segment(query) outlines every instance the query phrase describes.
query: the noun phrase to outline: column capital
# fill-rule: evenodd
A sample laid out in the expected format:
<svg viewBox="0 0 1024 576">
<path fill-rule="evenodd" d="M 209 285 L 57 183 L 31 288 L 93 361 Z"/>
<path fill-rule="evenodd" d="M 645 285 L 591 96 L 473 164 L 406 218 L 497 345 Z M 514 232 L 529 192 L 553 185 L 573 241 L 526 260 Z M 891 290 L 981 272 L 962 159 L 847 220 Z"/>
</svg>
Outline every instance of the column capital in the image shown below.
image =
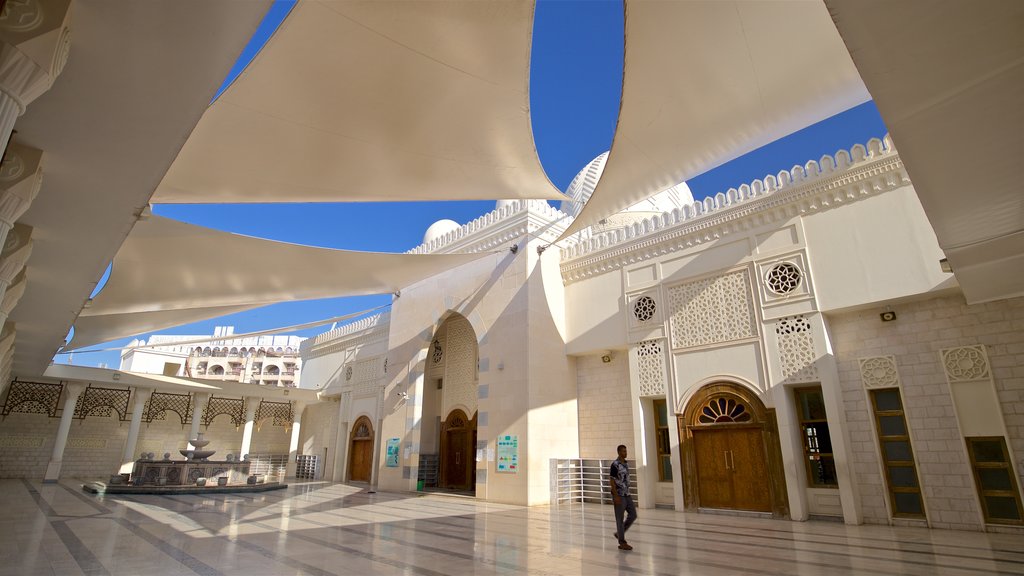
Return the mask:
<svg viewBox="0 0 1024 576">
<path fill-rule="evenodd" d="M 84 391 L 86 387 L 85 384 L 78 382 L 65 383 L 65 390 L 67 397 L 66 402 L 70 402 L 73 399 L 77 400 L 78 396 Z"/>
<path fill-rule="evenodd" d="M 0 301 L 0 317 L 2 317 L 2 323 L 9 316 L 23 295 L 27 284 L 26 267 L 22 267 L 21 271 L 14 278 Z"/>
<path fill-rule="evenodd" d="M 135 403 L 138 404 L 144 403 L 150 399 L 152 395 L 155 390 L 151 388 L 145 387 L 134 387 L 133 390 L 135 396 L 134 399 Z"/>
<path fill-rule="evenodd" d="M 71 43 L 70 36 L 71 0 L 7 0 L 0 16 L 0 92 L 7 94 L 16 104 L 21 115 L 30 103 L 48 90 L 62 71 L 67 61 Z"/>
<path fill-rule="evenodd" d="M 33 227 L 21 224 L 17 224 L 8 232 L 6 240 L 0 253 L 0 281 L 9 286 L 16 276 L 22 269 L 31 255 L 33 244 L 32 237 Z"/>
<path fill-rule="evenodd" d="M 2 356 L 12 349 L 15 341 L 17 332 L 15 324 L 12 322 L 8 321 L 4 322 L 2 330 L 0 330 L 0 356 Z"/>
<path fill-rule="evenodd" d="M 38 194 L 41 187 L 43 168 L 43 151 L 12 142 L 7 147 L 3 160 L 0 164 L 0 224 L 5 224 L 9 229 L 26 212 Z"/>
</svg>

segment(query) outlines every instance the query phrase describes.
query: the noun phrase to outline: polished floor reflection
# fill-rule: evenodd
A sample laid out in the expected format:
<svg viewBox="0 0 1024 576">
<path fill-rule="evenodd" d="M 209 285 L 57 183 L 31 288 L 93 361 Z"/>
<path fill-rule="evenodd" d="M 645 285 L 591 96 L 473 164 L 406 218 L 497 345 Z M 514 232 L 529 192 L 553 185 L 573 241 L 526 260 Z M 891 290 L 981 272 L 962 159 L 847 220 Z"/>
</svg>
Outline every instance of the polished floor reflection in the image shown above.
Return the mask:
<svg viewBox="0 0 1024 576">
<path fill-rule="evenodd" d="M 1024 535 L 782 521 L 682 513 L 666 510 L 640 510 L 640 519 L 627 536 L 635 551 L 620 552 L 612 535 L 614 524 L 610 507 L 586 504 L 560 508 L 508 506 L 443 495 L 369 494 L 359 487 L 328 483 L 306 483 L 264 494 L 163 496 L 95 496 L 82 492 L 79 482 L 43 483 L 3 479 L 0 483 L 0 575 L 116 575 L 227 574 L 260 575 L 299 574 L 324 575 L 410 574 L 425 575 L 497 574 L 571 575 L 576 574 L 706 574 L 953 575 L 1024 574 Z"/>
</svg>

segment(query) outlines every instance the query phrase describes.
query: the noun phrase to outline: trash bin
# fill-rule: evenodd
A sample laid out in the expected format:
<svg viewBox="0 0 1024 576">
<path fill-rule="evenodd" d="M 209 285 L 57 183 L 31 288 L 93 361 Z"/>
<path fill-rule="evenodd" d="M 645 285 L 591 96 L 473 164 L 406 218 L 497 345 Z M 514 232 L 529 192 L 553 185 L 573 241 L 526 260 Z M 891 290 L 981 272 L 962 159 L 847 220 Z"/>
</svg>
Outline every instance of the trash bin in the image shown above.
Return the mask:
<svg viewBox="0 0 1024 576">
<path fill-rule="evenodd" d="M 417 485 L 417 491 L 423 491 L 424 487 L 424 481 L 422 480 L 418 480 Z"/>
</svg>

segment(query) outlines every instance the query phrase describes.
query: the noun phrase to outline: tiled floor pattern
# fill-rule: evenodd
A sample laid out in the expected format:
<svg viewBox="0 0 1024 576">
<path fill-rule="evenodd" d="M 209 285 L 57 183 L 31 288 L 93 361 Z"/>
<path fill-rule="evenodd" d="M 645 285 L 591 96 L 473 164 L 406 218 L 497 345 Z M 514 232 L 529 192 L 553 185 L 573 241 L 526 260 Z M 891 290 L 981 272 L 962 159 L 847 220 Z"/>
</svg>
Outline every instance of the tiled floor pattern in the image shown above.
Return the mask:
<svg viewBox="0 0 1024 576">
<path fill-rule="evenodd" d="M 640 509 L 640 521 L 627 533 L 634 552 L 618 551 L 610 506 L 576 505 L 561 508 L 508 506 L 440 495 L 369 494 L 357 487 L 328 483 L 297 484 L 280 491 L 248 495 L 96 496 L 84 493 L 77 482 L 43 483 L 0 479 L 0 576 L 59 575 L 278 575 L 289 574 L 334 575 L 406 574 L 417 575 L 505 574 L 568 575 L 576 574 L 743 575 L 1024 575 L 1024 536 L 816 522 L 795 522 Z"/>
</svg>

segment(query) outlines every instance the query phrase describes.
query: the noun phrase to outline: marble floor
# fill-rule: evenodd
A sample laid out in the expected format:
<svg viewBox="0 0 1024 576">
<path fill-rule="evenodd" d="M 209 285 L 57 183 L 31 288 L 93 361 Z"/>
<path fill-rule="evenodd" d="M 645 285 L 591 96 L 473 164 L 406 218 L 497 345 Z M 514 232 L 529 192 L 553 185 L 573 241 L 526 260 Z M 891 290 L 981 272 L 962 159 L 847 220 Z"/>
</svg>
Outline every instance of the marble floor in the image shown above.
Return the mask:
<svg viewBox="0 0 1024 576">
<path fill-rule="evenodd" d="M 575 574 L 754 575 L 938 575 L 1024 574 L 1024 536 L 817 522 L 795 522 L 641 509 L 639 522 L 627 533 L 633 552 L 618 551 L 610 506 L 577 505 L 559 508 L 491 504 L 457 496 L 369 493 L 358 487 L 329 483 L 292 484 L 288 489 L 259 494 L 163 496 L 94 496 L 81 491 L 81 481 L 50 484 L 19 480 L 0 480 L 0 575 L 144 575 L 201 574 L 279 575 L 290 574 L 333 575 L 407 574 L 424 575 L 503 574 L 571 575 Z"/>
</svg>

